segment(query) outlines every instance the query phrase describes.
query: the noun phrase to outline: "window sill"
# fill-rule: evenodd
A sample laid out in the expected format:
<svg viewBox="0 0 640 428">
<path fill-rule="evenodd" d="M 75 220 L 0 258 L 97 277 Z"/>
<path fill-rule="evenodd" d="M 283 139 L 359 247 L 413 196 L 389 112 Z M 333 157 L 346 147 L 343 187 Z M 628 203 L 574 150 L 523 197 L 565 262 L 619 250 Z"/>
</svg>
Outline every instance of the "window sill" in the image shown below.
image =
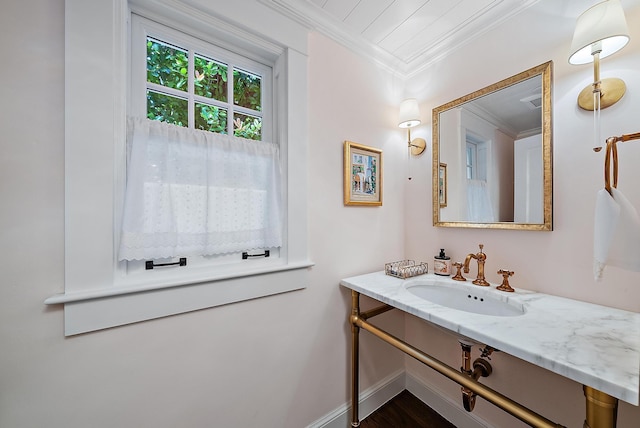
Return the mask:
<svg viewBox="0 0 640 428">
<path fill-rule="evenodd" d="M 65 336 L 74 335 L 162 317 L 228 304 L 306 288 L 308 280 L 308 268 L 315 264 L 310 261 L 245 271 L 241 274 L 229 274 L 206 278 L 186 277 L 180 281 L 167 281 L 139 286 L 131 285 L 59 294 L 47 298 L 44 303 L 48 305 L 64 304 L 65 316 Z"/>
<path fill-rule="evenodd" d="M 214 282 L 224 280 L 271 273 L 276 272 L 300 269 L 311 267 L 314 263 L 309 261 L 286 265 L 245 271 L 241 273 L 230 273 L 221 275 L 202 277 L 194 276 L 190 277 L 185 275 L 183 279 L 179 280 L 165 280 L 152 283 L 138 284 L 132 283 L 125 286 L 118 286 L 109 288 L 57 294 L 46 299 L 44 303 L 48 305 L 63 304 L 68 303 L 115 296 L 152 291 L 182 286 L 208 282 Z"/>
</svg>

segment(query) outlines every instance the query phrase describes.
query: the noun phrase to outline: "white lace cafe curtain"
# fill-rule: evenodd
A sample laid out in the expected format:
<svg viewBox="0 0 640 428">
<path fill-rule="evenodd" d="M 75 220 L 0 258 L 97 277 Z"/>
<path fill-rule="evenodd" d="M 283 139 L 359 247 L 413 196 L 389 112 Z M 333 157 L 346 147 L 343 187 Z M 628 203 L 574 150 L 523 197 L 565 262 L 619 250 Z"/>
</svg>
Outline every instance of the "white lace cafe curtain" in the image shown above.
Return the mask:
<svg viewBox="0 0 640 428">
<path fill-rule="evenodd" d="M 483 180 L 471 179 L 467 179 L 467 201 L 468 221 L 484 223 L 495 221 L 491 200 L 487 183 Z"/>
<path fill-rule="evenodd" d="M 137 260 L 187 256 L 220 254 L 281 246 L 282 236 L 279 147 L 275 144 L 186 128 L 147 119 L 130 118 L 127 125 L 129 154 L 127 169 L 127 180 L 119 255 L 119 260 Z"/>
</svg>

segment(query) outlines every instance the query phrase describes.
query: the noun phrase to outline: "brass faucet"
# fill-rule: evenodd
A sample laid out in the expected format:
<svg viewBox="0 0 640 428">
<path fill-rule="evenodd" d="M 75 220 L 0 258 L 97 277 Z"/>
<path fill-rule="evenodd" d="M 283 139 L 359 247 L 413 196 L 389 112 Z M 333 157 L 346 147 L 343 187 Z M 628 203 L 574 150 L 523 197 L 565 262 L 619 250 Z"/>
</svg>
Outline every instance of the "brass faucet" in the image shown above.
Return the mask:
<svg viewBox="0 0 640 428">
<path fill-rule="evenodd" d="M 481 286 L 489 286 L 490 284 L 485 280 L 484 271 L 484 266 L 486 259 L 486 255 L 483 251 L 483 244 L 479 244 L 480 251 L 476 254 L 471 253 L 467 255 L 464 264 L 464 273 L 469 273 L 469 263 L 472 258 L 477 260 L 478 265 L 478 269 L 477 278 L 471 282 L 474 284 Z"/>
</svg>

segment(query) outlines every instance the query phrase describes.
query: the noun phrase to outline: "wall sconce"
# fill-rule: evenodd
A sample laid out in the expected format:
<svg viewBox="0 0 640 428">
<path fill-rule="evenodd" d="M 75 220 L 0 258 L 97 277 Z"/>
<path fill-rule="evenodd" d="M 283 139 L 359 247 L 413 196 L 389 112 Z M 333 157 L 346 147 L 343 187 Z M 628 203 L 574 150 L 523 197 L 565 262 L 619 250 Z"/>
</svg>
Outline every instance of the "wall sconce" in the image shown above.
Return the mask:
<svg viewBox="0 0 640 428">
<path fill-rule="evenodd" d="M 594 79 L 593 84 L 583 89 L 580 93 L 578 99 L 578 105 L 583 109 L 597 112 L 614 104 L 621 99 L 626 90 L 625 82 L 618 78 L 608 78 L 600 80 L 600 60 L 622 49 L 629 42 L 629 34 L 623 8 L 618 0 L 607 0 L 595 5 L 580 15 L 577 21 L 570 52 L 569 63 L 576 65 L 594 62 Z"/>
<path fill-rule="evenodd" d="M 423 153 L 426 147 L 426 141 L 422 138 L 417 138 L 411 140 L 410 128 L 417 126 L 421 123 L 418 103 L 416 99 L 413 98 L 404 100 L 400 105 L 399 120 L 398 127 L 407 129 L 408 135 L 408 147 L 411 155 L 417 156 Z"/>
</svg>

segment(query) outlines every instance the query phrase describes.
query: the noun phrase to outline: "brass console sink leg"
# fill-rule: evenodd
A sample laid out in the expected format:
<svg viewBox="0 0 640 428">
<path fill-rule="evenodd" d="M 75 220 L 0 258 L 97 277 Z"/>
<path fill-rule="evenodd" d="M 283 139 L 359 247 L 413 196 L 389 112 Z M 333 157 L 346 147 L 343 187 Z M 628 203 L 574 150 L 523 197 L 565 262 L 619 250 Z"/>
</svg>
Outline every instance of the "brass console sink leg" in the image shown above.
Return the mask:
<svg viewBox="0 0 640 428">
<path fill-rule="evenodd" d="M 587 386 L 583 386 L 584 394 L 586 398 L 586 419 L 582 428 L 615 428 L 617 423 L 617 417 L 618 399 L 610 396 L 602 392 Z"/>
<path fill-rule="evenodd" d="M 360 427 L 358 402 L 359 398 L 359 334 L 360 328 L 356 324 L 360 316 L 359 301 L 360 294 L 357 292 L 352 290 L 352 308 L 349 320 L 351 325 L 352 337 L 351 368 L 351 402 L 352 406 L 351 425 L 353 427 Z"/>
</svg>

